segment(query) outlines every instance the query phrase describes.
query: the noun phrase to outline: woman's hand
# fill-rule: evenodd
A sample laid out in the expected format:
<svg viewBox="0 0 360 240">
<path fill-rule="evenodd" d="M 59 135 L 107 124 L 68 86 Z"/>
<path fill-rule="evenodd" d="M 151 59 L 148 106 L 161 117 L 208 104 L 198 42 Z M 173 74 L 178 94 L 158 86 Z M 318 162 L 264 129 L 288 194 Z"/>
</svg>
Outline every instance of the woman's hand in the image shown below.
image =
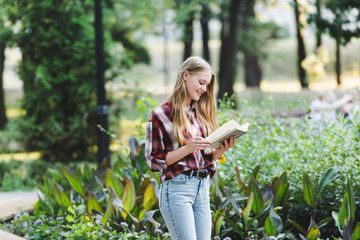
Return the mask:
<svg viewBox="0 0 360 240">
<path fill-rule="evenodd" d="M 165 163 L 169 166 L 184 158 L 186 156 L 198 150 L 204 150 L 210 146 L 210 144 L 208 141 L 201 137 L 194 137 L 190 140 L 189 140 L 187 144 L 177 149 L 170 152 L 169 151 L 165 160 Z"/>
<path fill-rule="evenodd" d="M 231 136 L 229 142 L 228 140 L 224 140 L 224 142 L 219 144 L 220 146 L 221 147 L 213 151 L 213 159 L 216 160 L 220 158 L 224 152 L 234 146 L 235 142 L 236 142 L 236 138 L 235 136 Z"/>
<path fill-rule="evenodd" d="M 209 141 L 206 140 L 202 137 L 197 136 L 192 138 L 191 138 L 187 144 L 186 145 L 187 148 L 189 152 L 190 153 L 194 152 L 198 150 L 204 150 L 210 146 L 210 145 Z"/>
<path fill-rule="evenodd" d="M 225 138 L 224 142 L 219 144 L 220 145 L 220 149 L 224 151 L 224 152 L 230 148 L 233 147 L 236 141 L 236 137 L 235 136 L 231 136 L 229 141 L 226 139 Z"/>
</svg>

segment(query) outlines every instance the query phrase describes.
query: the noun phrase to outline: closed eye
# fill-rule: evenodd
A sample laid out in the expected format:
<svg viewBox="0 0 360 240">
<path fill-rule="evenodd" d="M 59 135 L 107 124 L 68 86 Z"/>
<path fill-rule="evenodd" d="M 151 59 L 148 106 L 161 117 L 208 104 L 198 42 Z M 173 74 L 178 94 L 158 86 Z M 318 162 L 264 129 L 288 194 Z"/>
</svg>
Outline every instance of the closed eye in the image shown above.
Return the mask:
<svg viewBox="0 0 360 240">
<path fill-rule="evenodd" d="M 208 85 L 206 81 L 199 81 L 200 86 L 201 85 L 205 85 L 208 86 L 209 84 Z"/>
</svg>

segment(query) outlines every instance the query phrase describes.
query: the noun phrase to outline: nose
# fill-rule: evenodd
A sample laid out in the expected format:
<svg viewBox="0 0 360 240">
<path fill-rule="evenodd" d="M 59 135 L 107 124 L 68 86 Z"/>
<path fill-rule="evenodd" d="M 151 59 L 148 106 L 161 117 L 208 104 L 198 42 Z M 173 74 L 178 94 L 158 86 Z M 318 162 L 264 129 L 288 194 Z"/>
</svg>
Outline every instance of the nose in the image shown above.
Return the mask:
<svg viewBox="0 0 360 240">
<path fill-rule="evenodd" d="M 206 92 L 207 88 L 206 85 L 203 85 L 202 87 L 202 91 L 205 92 Z"/>
</svg>

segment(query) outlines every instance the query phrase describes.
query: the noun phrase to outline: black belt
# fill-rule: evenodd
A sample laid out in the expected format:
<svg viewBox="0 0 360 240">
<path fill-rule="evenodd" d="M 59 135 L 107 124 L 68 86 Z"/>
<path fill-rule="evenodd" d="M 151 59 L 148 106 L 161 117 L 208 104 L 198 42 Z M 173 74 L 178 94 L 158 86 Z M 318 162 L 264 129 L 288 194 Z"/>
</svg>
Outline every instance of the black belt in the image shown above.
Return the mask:
<svg viewBox="0 0 360 240">
<path fill-rule="evenodd" d="M 190 170 L 182 172 L 182 174 L 184 174 L 188 176 L 194 176 L 198 178 L 198 179 L 202 179 L 207 177 L 209 175 L 209 171 L 206 169 L 203 169 L 199 170 Z"/>
</svg>

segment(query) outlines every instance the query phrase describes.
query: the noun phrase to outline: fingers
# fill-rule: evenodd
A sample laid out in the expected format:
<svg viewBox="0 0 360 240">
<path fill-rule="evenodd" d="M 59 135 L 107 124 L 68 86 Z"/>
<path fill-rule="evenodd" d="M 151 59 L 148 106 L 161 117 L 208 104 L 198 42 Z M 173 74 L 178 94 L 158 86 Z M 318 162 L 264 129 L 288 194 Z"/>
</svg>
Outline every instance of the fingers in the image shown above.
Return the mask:
<svg viewBox="0 0 360 240">
<path fill-rule="evenodd" d="M 234 136 L 233 135 L 230 139 L 230 143 L 231 147 L 234 146 L 234 145 L 236 141 L 236 137 Z"/>
<path fill-rule="evenodd" d="M 233 147 L 236 141 L 236 137 L 235 136 L 231 136 L 229 140 L 225 139 L 223 143 L 220 143 L 220 146 L 222 150 L 227 150 L 232 147 Z"/>
<path fill-rule="evenodd" d="M 194 137 L 190 140 L 198 142 L 204 142 L 208 143 L 210 142 L 205 139 L 205 138 L 197 136 L 195 137 Z"/>
<path fill-rule="evenodd" d="M 201 137 L 193 137 L 190 141 L 191 145 L 193 146 L 194 150 L 204 150 L 210 146 L 210 142 L 205 139 Z"/>
</svg>

